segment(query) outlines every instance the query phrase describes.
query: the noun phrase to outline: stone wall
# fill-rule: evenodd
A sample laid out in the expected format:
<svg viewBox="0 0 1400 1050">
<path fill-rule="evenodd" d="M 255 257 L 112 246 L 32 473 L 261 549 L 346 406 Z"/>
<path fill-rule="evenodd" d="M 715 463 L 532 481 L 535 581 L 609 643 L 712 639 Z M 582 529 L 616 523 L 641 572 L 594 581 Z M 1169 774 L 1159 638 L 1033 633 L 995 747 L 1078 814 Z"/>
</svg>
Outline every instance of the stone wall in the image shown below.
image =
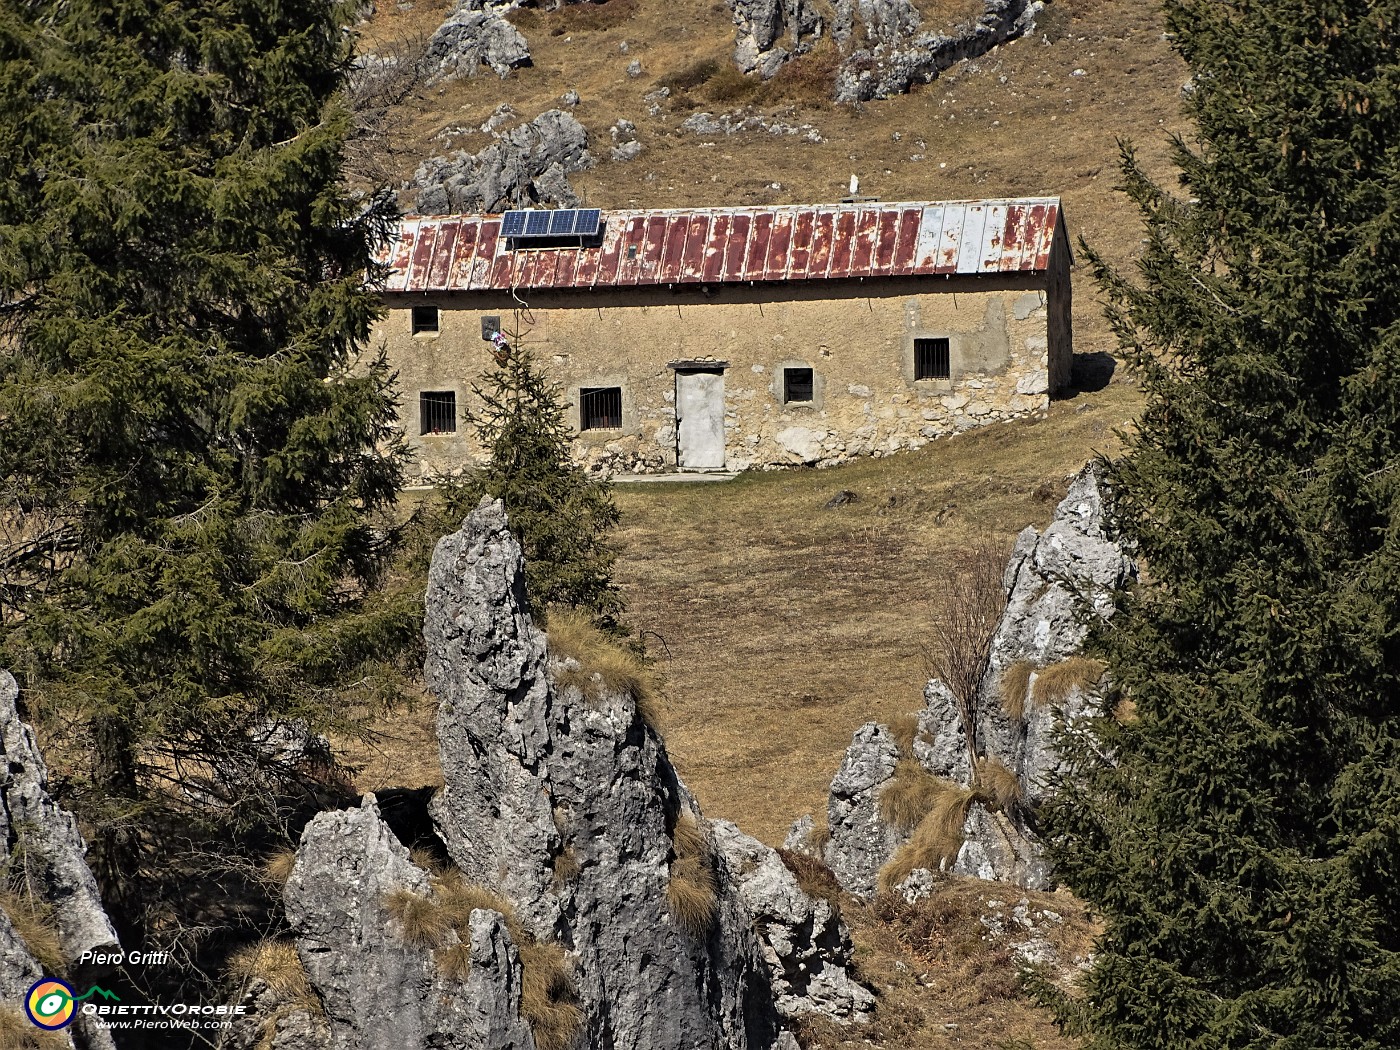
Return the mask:
<svg viewBox="0 0 1400 1050">
<path fill-rule="evenodd" d="M 581 292 L 519 292 L 527 310 L 505 293 L 392 295 L 374 342 L 383 340 L 400 378 L 402 423 L 419 456 L 411 474 L 457 470 L 477 453 L 462 416 L 474 381 L 491 367 L 490 344 L 481 339 L 483 317 L 498 317 L 506 333 L 517 332 L 577 407 L 580 388 L 622 387 L 622 428 L 582 432 L 576 444 L 580 460 L 600 470 L 657 472 L 676 469 L 675 374 L 668 364 L 678 361 L 724 361 L 725 466 L 731 470 L 798 464 L 831 465 L 857 457 L 919 447 L 933 438 L 997 420 L 1045 412 L 1054 378 L 1069 374 L 1068 331 L 1051 331 L 1054 308 L 1045 278 L 899 278 L 800 285 L 609 289 Z M 419 435 L 419 400 L 421 391 L 453 391 L 459 421 L 455 434 Z M 915 338 L 949 338 L 952 378 L 913 380 Z M 783 369 L 812 368 L 815 389 L 810 404 L 783 403 Z M 439 307 L 438 333 L 411 335 L 410 310 L 414 305 Z"/>
</svg>

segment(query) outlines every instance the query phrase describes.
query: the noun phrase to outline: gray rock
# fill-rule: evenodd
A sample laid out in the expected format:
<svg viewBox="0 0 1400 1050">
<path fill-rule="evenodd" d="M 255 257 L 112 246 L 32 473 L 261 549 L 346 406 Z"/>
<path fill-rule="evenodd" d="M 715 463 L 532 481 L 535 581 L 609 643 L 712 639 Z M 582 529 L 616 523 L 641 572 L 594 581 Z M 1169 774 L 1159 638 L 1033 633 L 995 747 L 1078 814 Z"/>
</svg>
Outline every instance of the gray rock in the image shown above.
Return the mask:
<svg viewBox="0 0 1400 1050">
<path fill-rule="evenodd" d="M 440 702 L 439 727 L 445 785 L 433 812 L 453 859 L 473 878 L 511 897 L 521 921 L 538 937 L 558 939 L 575 957 L 584 1027 L 580 1045 L 642 1050 L 720 1046 L 741 1050 L 770 1047 L 779 1030 L 767 973 L 741 897 L 721 879 L 713 925 L 697 936 L 678 925 L 665 901 L 673 850 L 669 831 L 683 811 L 698 812 L 671 766 L 663 744 L 641 717 L 632 696 L 603 689 L 586 699 L 576 686 L 556 691 L 550 684 L 546 641 L 529 616 L 520 550 L 508 530 L 500 504 L 483 501 L 457 533 L 440 541 L 430 570 L 425 631 L 428 649 L 426 680 Z M 554 860 L 567 852 L 572 862 L 567 878 L 553 879 Z"/>
<path fill-rule="evenodd" d="M 461 150 L 450 157 L 431 157 L 421 165 L 404 191 L 415 195 L 416 207 L 420 214 L 479 211 L 491 212 L 548 202 L 572 207 L 580 203 L 568 181 L 569 174 L 591 167 L 595 161 L 588 150 L 588 133 L 576 119 L 561 110 L 549 110 L 499 136 L 496 142 L 474 155 Z"/>
<path fill-rule="evenodd" d="M 560 100 L 565 106 L 574 107 L 580 104 L 581 99 L 579 94 L 575 89 L 570 89 L 560 96 Z"/>
<path fill-rule="evenodd" d="M 815 855 L 811 841 L 815 831 L 815 823 L 811 814 L 805 814 L 792 823 L 784 842 L 784 849 L 794 852 Z"/>
<path fill-rule="evenodd" d="M 809 51 L 822 34 L 823 21 L 812 0 L 729 0 L 736 29 L 735 64 L 745 73 L 758 72 L 762 78 L 769 79 L 791 58 Z"/>
<path fill-rule="evenodd" d="M 424 59 L 431 72 L 428 82 L 437 83 L 474 75 L 483 64 L 503 79 L 513 69 L 529 65 L 531 58 L 527 42 L 518 30 L 493 9 L 483 10 L 480 3 L 474 4 L 469 0 L 454 11 L 438 28 L 428 42 Z"/>
<path fill-rule="evenodd" d="M 288 1002 L 262 977 L 252 977 L 238 1003 L 246 1013 L 233 1019 L 221 1045 L 221 1050 L 331 1050 L 331 1030 L 324 1016 Z"/>
<path fill-rule="evenodd" d="M 984 0 L 984 12 L 972 22 L 952 27 L 947 31 L 921 30 L 922 19 L 910 0 L 836 0 L 832 26 L 833 36 L 848 50 L 838 70 L 835 87 L 836 100 L 851 103 L 906 93 L 913 85 L 931 82 L 943 70 L 960 61 L 979 56 L 1033 28 L 1035 17 L 1043 6 L 1040 0 Z M 863 32 L 856 33 L 857 19 Z"/>
<path fill-rule="evenodd" d="M 118 938 L 103 908 L 96 881 L 85 860 L 86 846 L 72 814 L 57 805 L 48 792 L 47 770 L 32 729 L 20 720 L 15 706 L 18 695 L 17 684 L 9 672 L 0 670 L 0 839 L 12 864 L 23 864 L 23 879 L 52 910 L 64 958 L 73 963 L 85 951 L 117 947 Z"/>
<path fill-rule="evenodd" d="M 638 78 L 642 75 L 643 70 L 642 63 L 638 60 L 633 59 L 628 65 L 626 71 L 628 77 L 633 79 Z"/>
<path fill-rule="evenodd" d="M 625 162 L 633 160 L 641 153 L 643 148 L 640 142 L 634 140 L 611 148 L 610 153 L 611 160 L 615 162 Z"/>
<path fill-rule="evenodd" d="M 824 859 L 844 888 L 854 894 L 866 896 L 874 893 L 877 873 L 893 852 L 899 840 L 894 830 L 880 818 L 878 807 L 879 790 L 892 778 L 899 758 L 898 747 L 886 726 L 868 723 L 857 730 L 831 786 L 828 802 L 828 823 L 830 838 L 824 852 Z"/>
<path fill-rule="evenodd" d="M 429 875 L 414 865 L 381 818 L 374 796 L 366 795 L 359 809 L 321 814 L 306 826 L 284 897 L 287 916 L 297 939 L 298 953 L 325 1010 L 334 1050 L 479 1050 L 534 1050 L 533 1035 L 519 1014 L 521 975 L 519 956 L 498 913 L 479 909 L 470 914 L 470 971 L 461 985 L 439 971 L 430 949 L 407 943 L 386 902 L 396 889 L 426 895 L 430 892 Z"/>
<path fill-rule="evenodd" d="M 776 852 L 728 822 L 716 821 L 712 825 L 717 849 L 724 863 L 725 877 L 736 886 L 760 939 L 778 1012 L 789 1020 L 807 1014 L 819 1014 L 843 1022 L 860 1019 L 874 1008 L 874 995 L 850 978 L 848 970 L 854 952 L 850 934 L 839 914 L 827 900 L 808 897 Z"/>
</svg>

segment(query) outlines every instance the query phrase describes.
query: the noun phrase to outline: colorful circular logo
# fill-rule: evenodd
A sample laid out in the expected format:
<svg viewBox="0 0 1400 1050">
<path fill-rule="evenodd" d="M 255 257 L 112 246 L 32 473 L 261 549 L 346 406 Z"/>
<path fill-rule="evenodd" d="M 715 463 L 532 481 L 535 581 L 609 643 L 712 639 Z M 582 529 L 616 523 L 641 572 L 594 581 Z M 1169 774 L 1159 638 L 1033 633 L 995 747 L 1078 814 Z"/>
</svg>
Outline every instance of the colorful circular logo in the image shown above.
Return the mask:
<svg viewBox="0 0 1400 1050">
<path fill-rule="evenodd" d="M 60 980 L 45 978 L 35 983 L 30 989 L 25 1002 L 27 1015 L 33 1024 L 43 1029 L 54 1030 L 62 1029 L 72 1022 L 75 1010 L 74 993 L 72 987 Z"/>
</svg>

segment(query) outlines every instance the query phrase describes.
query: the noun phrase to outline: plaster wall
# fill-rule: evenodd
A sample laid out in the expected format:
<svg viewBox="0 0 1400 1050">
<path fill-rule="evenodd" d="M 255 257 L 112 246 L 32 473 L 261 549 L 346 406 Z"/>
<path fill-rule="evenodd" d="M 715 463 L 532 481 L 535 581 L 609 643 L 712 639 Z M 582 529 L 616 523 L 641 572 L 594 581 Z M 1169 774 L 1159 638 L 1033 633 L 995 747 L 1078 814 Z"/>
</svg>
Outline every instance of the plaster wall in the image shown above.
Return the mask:
<svg viewBox="0 0 1400 1050">
<path fill-rule="evenodd" d="M 826 465 L 920 446 L 935 437 L 998 420 L 1046 411 L 1053 376 L 1068 376 L 1068 330 L 1051 342 L 1053 306 L 1045 277 L 912 278 L 783 285 L 606 289 L 560 292 L 521 292 L 524 309 L 506 293 L 452 293 L 390 296 L 378 332 L 400 377 L 401 419 L 423 474 L 459 469 L 477 454 L 464 415 L 473 381 L 491 367 L 490 344 L 481 339 L 483 317 L 498 316 L 504 332 L 523 341 L 565 392 L 575 428 L 579 426 L 579 389 L 617 386 L 622 390 L 622 428 L 581 432 L 575 454 L 592 468 L 611 471 L 662 471 L 676 469 L 675 361 L 723 361 L 726 469 L 802 464 Z M 457 431 L 450 434 L 419 434 L 419 396 L 421 391 L 453 391 L 457 402 Z M 948 338 L 951 378 L 914 380 L 914 343 L 921 338 Z M 812 368 L 813 392 L 810 403 L 784 403 L 783 369 Z M 438 306 L 439 332 L 411 334 L 410 307 Z"/>
</svg>

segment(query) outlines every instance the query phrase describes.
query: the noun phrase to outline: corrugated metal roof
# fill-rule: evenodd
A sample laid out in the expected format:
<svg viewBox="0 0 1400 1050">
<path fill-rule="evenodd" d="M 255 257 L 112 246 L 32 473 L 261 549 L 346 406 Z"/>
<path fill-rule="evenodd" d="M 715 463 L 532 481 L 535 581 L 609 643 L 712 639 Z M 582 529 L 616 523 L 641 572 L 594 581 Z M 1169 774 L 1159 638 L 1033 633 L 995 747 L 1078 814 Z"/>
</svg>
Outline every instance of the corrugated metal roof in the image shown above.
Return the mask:
<svg viewBox="0 0 1400 1050">
<path fill-rule="evenodd" d="M 884 276 L 1028 273 L 1046 270 L 1061 211 L 1059 198 L 992 200 L 615 211 L 607 212 L 601 244 L 585 247 L 507 249 L 499 215 L 463 215 L 407 218 L 382 258 L 392 268 L 383 290 L 391 292 L 461 291 L 812 280 Z"/>
</svg>

